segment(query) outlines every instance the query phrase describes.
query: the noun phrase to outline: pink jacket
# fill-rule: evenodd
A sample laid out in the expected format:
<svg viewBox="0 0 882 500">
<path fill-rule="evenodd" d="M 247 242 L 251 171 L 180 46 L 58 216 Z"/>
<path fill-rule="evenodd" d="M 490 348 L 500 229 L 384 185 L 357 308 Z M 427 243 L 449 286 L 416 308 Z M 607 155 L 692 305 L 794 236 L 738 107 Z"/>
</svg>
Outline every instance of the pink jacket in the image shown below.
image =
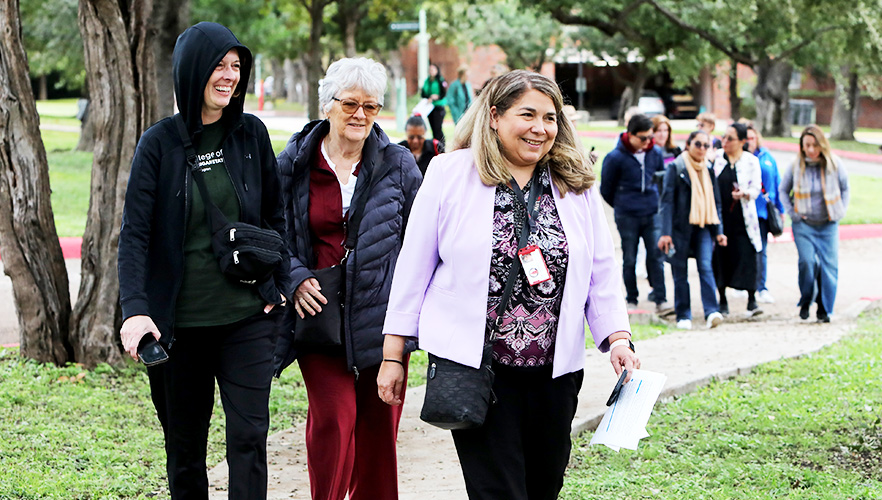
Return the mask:
<svg viewBox="0 0 882 500">
<path fill-rule="evenodd" d="M 387 334 L 418 337 L 421 348 L 438 356 L 474 367 L 479 367 L 487 315 L 495 186 L 487 186 L 480 180 L 470 149 L 440 155 L 432 160 L 411 211 L 401 252 L 397 261 L 383 332 Z M 614 260 L 614 249 L 598 191 L 595 187 L 579 195 L 571 193 L 564 197 L 554 188 L 555 200 L 569 248 L 569 256 L 553 361 L 553 378 L 584 368 L 585 357 L 585 318 L 596 344 L 603 353 L 608 350 L 607 336 L 618 331 L 631 331 L 621 287 L 620 268 Z"/>
</svg>

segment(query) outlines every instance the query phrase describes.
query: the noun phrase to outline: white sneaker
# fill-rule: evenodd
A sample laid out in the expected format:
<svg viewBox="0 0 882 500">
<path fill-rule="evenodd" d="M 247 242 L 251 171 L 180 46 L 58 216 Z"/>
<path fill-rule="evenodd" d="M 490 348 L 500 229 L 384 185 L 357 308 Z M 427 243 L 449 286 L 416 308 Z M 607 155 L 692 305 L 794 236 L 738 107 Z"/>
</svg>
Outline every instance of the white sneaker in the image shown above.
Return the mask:
<svg viewBox="0 0 882 500">
<path fill-rule="evenodd" d="M 756 298 L 758 302 L 771 304 L 775 303 L 775 299 L 768 290 L 762 290 L 756 294 Z"/>
<path fill-rule="evenodd" d="M 748 291 L 744 290 L 733 289 L 730 293 L 731 293 L 730 297 L 735 298 L 741 299 L 745 299 L 748 298 Z"/>
<path fill-rule="evenodd" d="M 721 313 L 717 312 L 713 312 L 708 316 L 707 321 L 707 328 L 709 329 L 714 328 L 720 325 L 723 321 L 723 317 Z"/>
<path fill-rule="evenodd" d="M 692 321 L 689 319 L 680 319 L 682 320 L 678 320 L 676 324 L 676 328 L 686 330 L 691 330 L 692 328 Z"/>
<path fill-rule="evenodd" d="M 675 311 L 674 306 L 669 302 L 666 301 L 661 303 L 656 304 L 656 313 L 661 316 L 665 316 L 671 314 Z"/>
</svg>

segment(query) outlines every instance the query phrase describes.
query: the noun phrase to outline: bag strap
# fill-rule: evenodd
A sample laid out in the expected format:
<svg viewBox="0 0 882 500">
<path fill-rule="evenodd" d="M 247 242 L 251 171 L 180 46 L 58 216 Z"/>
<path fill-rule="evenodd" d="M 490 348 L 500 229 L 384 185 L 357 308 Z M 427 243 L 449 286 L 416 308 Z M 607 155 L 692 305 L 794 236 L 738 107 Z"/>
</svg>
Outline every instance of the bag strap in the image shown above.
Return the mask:
<svg viewBox="0 0 882 500">
<path fill-rule="evenodd" d="M 497 317 L 492 330 L 488 336 L 487 342 L 493 342 L 502 325 L 503 316 L 511 297 L 514 285 L 521 268 L 520 258 L 516 254 L 510 269 L 505 288 L 500 302 L 497 308 Z M 521 228 L 518 246 L 518 250 L 526 246 L 530 233 L 530 226 L 529 222 L 536 202 L 539 196 L 541 189 L 540 175 L 542 167 L 537 166 L 532 177 L 532 183 L 529 195 L 529 200 L 526 200 L 526 216 L 523 224 Z M 511 183 L 516 183 L 513 178 Z"/>
<path fill-rule="evenodd" d="M 198 188 L 204 204 L 205 208 L 206 217 L 209 222 L 212 234 L 220 230 L 229 222 L 220 209 L 213 203 L 201 172 L 198 172 L 198 166 L 197 155 L 182 117 L 181 113 L 177 113 L 173 118 L 176 124 L 179 135 L 182 141 L 187 159 L 188 169 Z"/>
</svg>

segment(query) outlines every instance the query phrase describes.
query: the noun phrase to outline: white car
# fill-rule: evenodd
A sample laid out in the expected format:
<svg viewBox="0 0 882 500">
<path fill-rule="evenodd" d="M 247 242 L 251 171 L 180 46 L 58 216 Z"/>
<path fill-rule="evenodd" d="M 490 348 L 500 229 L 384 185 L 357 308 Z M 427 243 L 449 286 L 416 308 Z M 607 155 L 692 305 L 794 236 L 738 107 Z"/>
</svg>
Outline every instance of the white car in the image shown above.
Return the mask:
<svg viewBox="0 0 882 500">
<path fill-rule="evenodd" d="M 661 114 L 661 115 L 665 115 L 665 106 L 661 97 L 655 90 L 644 90 L 638 102 L 638 107 L 641 113 L 650 117 Z"/>
</svg>

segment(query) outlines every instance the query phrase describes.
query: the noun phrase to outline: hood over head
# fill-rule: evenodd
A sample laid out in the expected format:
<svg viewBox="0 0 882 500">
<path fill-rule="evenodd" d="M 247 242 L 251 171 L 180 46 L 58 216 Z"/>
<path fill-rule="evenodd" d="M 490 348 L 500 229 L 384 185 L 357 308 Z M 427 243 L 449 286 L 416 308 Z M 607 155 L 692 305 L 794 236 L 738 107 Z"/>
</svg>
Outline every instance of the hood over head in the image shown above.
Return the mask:
<svg viewBox="0 0 882 500">
<path fill-rule="evenodd" d="M 223 119 L 234 124 L 243 113 L 246 91 L 253 61 L 252 54 L 246 46 L 242 45 L 230 29 L 220 24 L 209 22 L 201 22 L 186 29 L 177 39 L 173 54 L 173 76 L 177 106 L 191 134 L 202 131 L 202 122 L 201 113 L 205 88 L 216 66 L 231 49 L 236 49 L 240 60 L 240 79 L 233 97 L 223 112 Z"/>
</svg>

